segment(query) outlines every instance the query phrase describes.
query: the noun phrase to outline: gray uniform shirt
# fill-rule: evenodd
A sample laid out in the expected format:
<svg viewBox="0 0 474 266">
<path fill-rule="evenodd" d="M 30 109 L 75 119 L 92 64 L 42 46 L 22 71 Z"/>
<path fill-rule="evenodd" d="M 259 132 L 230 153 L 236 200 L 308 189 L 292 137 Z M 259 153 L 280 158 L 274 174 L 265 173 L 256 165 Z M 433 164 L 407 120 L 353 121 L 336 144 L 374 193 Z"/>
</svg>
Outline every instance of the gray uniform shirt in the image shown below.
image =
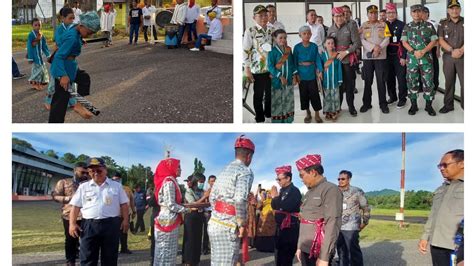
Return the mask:
<svg viewBox="0 0 474 266">
<path fill-rule="evenodd" d="M 335 37 L 337 45 L 336 50 L 339 51 L 343 51 L 347 50 L 350 54 L 354 52 L 361 47 L 361 42 L 359 33 L 357 28 L 354 27 L 347 23 L 346 23 L 339 28 L 334 24 L 329 28 L 328 32 L 328 36 Z M 343 64 L 348 64 L 350 63 L 348 54 L 342 61 Z"/>
<path fill-rule="evenodd" d="M 424 228 L 424 232 L 421 239 L 429 241 L 433 246 L 454 250 L 454 239 L 458 225 L 464 216 L 464 178 L 443 183 L 439 188 L 437 188 L 433 195 L 433 203 L 428 220 Z"/>
<path fill-rule="evenodd" d="M 363 23 L 361 27 L 361 32 L 360 36 L 363 47 L 362 59 L 367 60 L 385 60 L 387 56 L 387 47 L 389 43 L 391 34 L 385 22 L 378 21 L 374 23 L 367 22 Z M 376 45 L 379 45 L 382 49 L 380 54 L 376 57 L 371 56 L 369 59 L 369 53 L 371 53 Z"/>
<path fill-rule="evenodd" d="M 325 236 L 319 256 L 320 260 L 329 261 L 330 255 L 333 253 L 340 229 L 342 221 L 341 218 L 342 214 L 343 196 L 338 187 L 334 183 L 327 182 L 326 178 L 323 178 L 316 186 L 308 190 L 303 199 L 303 201 L 300 214 L 302 219 L 314 221 L 324 217 L 325 229 Z M 311 224 L 305 224 L 301 223 L 299 232 L 298 247 L 303 252 L 310 253 L 310 251 L 315 234 L 315 225 Z"/>
</svg>

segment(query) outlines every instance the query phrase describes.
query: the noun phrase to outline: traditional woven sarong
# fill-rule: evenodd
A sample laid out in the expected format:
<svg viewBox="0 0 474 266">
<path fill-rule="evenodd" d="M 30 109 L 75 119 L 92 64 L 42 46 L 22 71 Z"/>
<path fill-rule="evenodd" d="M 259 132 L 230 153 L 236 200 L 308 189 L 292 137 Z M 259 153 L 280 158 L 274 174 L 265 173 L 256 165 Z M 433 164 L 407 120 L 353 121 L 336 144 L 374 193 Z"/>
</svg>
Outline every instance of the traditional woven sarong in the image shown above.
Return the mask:
<svg viewBox="0 0 474 266">
<path fill-rule="evenodd" d="M 45 84 L 49 83 L 49 74 L 46 65 L 37 64 L 33 63 L 32 66 L 32 70 L 30 78 L 28 80 L 30 83 Z"/>
</svg>

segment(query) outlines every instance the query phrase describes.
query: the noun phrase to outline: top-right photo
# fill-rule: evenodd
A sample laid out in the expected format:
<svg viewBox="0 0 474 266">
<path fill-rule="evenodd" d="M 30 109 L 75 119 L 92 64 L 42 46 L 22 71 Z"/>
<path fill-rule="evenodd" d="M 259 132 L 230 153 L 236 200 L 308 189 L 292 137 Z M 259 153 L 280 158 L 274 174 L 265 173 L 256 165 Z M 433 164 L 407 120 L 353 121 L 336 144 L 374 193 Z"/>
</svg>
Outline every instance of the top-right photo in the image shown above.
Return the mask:
<svg viewBox="0 0 474 266">
<path fill-rule="evenodd" d="M 382 0 L 360 1 L 278 0 L 270 1 L 243 0 L 243 59 L 242 63 L 243 123 L 464 123 L 464 28 L 463 3 L 457 0 Z"/>
</svg>

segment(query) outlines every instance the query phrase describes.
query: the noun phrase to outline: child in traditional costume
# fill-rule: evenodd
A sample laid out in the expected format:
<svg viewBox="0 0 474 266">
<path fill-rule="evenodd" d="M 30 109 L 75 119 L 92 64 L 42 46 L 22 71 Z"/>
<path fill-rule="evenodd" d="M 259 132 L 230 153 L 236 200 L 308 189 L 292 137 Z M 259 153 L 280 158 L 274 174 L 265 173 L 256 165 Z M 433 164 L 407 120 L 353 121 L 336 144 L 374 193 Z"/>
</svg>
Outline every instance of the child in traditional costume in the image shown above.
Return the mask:
<svg viewBox="0 0 474 266">
<path fill-rule="evenodd" d="M 27 59 L 30 64 L 32 64 L 32 70 L 31 75 L 28 81 L 29 81 L 33 89 L 42 90 L 49 82 L 49 76 L 47 68 L 43 59 L 43 55 L 47 57 L 51 55 L 45 38 L 41 32 L 41 23 L 39 19 L 35 18 L 32 21 L 32 26 L 33 30 L 29 33 L 27 43 Z"/>
<path fill-rule="evenodd" d="M 303 121 L 306 123 L 311 123 L 312 115 L 311 117 L 310 103 L 314 110 L 315 120 L 318 124 L 323 122 L 320 117 L 319 112 L 322 108 L 317 83 L 317 78 L 321 78 L 322 67 L 320 57 L 318 50 L 318 46 L 310 41 L 312 35 L 310 26 L 304 25 L 299 30 L 299 34 L 303 42 L 298 43 L 294 48 L 293 53 L 296 67 L 297 65 L 298 73 L 297 80 L 299 84 L 300 100 L 301 110 L 306 110 L 306 116 Z"/>
<path fill-rule="evenodd" d="M 287 44 L 287 35 L 285 31 L 281 29 L 274 31 L 273 35 L 276 43 L 268 55 L 267 62 L 268 69 L 272 77 L 271 82 L 272 86 L 271 95 L 271 107 L 272 123 L 292 123 L 294 120 L 294 96 L 293 87 L 296 81 L 294 76 L 297 72 L 292 54 L 291 49 Z"/>
<path fill-rule="evenodd" d="M 324 99 L 323 110 L 326 119 L 335 122 L 337 118 L 340 111 L 340 101 L 339 88 L 343 81 L 342 76 L 342 66 L 340 61 L 337 57 L 337 53 L 335 49 L 335 39 L 332 37 L 327 37 L 324 44 L 326 50 L 321 54 L 321 59 L 324 65 L 323 83 Z"/>
</svg>

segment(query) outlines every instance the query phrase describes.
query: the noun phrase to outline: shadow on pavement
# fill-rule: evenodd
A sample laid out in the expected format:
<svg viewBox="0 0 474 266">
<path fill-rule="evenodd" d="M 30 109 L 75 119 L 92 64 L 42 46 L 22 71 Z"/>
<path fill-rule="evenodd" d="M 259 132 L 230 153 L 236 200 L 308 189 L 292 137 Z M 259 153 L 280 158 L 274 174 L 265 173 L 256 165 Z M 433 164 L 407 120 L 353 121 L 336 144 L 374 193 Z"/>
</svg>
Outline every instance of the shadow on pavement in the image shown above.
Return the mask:
<svg viewBox="0 0 474 266">
<path fill-rule="evenodd" d="M 393 265 L 404 266 L 408 265 L 406 260 L 403 257 L 404 247 L 399 243 L 392 242 L 388 241 L 381 241 L 373 244 L 367 247 L 361 248 L 364 255 L 364 265 Z M 375 256 L 368 254 L 376 254 Z"/>
</svg>

